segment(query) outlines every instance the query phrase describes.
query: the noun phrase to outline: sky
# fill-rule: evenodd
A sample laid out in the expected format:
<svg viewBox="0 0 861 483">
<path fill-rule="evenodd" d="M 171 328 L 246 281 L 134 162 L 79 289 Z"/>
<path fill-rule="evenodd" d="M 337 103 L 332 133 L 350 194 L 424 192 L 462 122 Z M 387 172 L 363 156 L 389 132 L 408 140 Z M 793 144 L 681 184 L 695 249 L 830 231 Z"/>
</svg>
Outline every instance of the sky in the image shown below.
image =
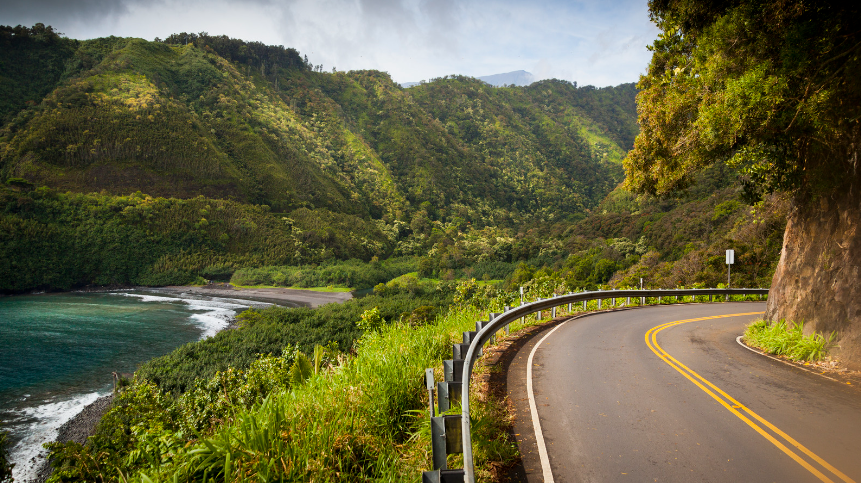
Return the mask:
<svg viewBox="0 0 861 483">
<path fill-rule="evenodd" d="M 600 87 L 636 81 L 645 72 L 651 56 L 646 47 L 656 38 L 658 31 L 649 18 L 646 0 L 601 1 L 421 0 L 39 0 L 0 0 L 0 24 L 31 26 L 40 21 L 71 38 L 86 39 L 107 36 L 138 37 L 150 40 L 180 32 L 203 32 L 295 48 L 315 65 L 323 64 L 323 70 L 375 69 L 388 72 L 396 82 L 414 82 L 454 74 L 480 76 L 523 70 L 530 72 L 538 79 L 554 78 Z"/>
</svg>

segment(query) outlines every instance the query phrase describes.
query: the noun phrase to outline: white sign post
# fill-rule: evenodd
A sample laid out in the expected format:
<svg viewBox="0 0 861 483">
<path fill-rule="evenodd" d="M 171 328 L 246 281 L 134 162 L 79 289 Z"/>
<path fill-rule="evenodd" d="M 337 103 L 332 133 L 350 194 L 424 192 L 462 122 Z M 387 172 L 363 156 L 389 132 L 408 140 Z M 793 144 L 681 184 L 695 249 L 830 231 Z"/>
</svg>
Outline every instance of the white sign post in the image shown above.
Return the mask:
<svg viewBox="0 0 861 483">
<path fill-rule="evenodd" d="M 734 251 L 733 249 L 730 249 L 726 250 L 726 263 L 728 267 L 728 271 L 727 288 L 730 288 L 730 281 L 731 265 L 734 264 Z"/>
</svg>

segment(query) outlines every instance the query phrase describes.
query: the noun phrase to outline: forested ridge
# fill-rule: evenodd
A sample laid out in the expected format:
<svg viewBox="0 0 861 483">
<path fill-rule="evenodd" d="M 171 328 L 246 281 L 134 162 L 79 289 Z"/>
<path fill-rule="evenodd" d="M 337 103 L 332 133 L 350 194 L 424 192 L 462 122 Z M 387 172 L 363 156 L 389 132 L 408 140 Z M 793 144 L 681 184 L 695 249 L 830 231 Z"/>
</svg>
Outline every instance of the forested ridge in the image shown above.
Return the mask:
<svg viewBox="0 0 861 483">
<path fill-rule="evenodd" d="M 519 226 L 581 219 L 622 180 L 621 161 L 636 132 L 633 84 L 601 89 L 552 80 L 525 87 L 496 88 L 472 78 L 454 75 L 405 90 L 379 71 L 324 72 L 293 49 L 218 36 L 180 33 L 157 41 L 114 37 L 80 41 L 63 37 L 48 26 L 0 27 L 0 69 L 3 103 L 0 109 L 0 179 L 3 183 L 4 271 L 28 274 L 0 287 L 7 291 L 88 285 L 186 283 L 221 266 L 295 265 L 326 260 L 419 254 L 458 233 L 486 227 L 514 230 Z M 131 238 L 127 246 L 150 254 L 130 262 L 66 262 L 73 252 L 84 259 L 119 258 L 127 249 L 107 255 L 104 249 Z M 167 230 L 152 229 L 152 216 L 176 219 Z M 241 216 L 227 221 L 215 207 L 231 206 Z M 80 227 L 90 222 L 101 226 L 82 239 Z M 251 226 L 276 226 L 278 235 L 265 235 Z M 136 209 L 149 211 L 143 218 L 126 216 Z M 276 255 L 256 244 L 279 246 Z M 244 246 L 236 241 L 244 236 L 257 240 Z M 528 259 L 534 252 L 504 260 Z M 261 206 L 270 214 L 260 221 Z"/>
<path fill-rule="evenodd" d="M 621 163 L 638 133 L 634 84 L 599 89 L 559 80 L 539 81 L 527 87 L 494 87 L 472 78 L 449 75 L 405 90 L 379 71 L 324 72 L 293 49 L 211 35 L 179 33 L 157 41 L 116 37 L 79 41 L 60 36 L 50 27 L 0 27 L 4 100 L 0 133 L 0 190 L 3 290 L 66 289 L 88 285 L 165 285 L 229 279 L 234 272 L 243 284 L 285 285 L 315 282 L 355 287 L 358 280 L 375 280 L 375 268 L 355 261 L 309 277 L 294 274 L 337 260 L 409 257 L 420 276 L 446 279 L 472 277 L 526 283 L 533 278 L 557 277 L 572 289 L 630 282 L 648 271 L 647 286 L 719 284 L 723 268 L 717 257 L 729 246 L 739 251 L 738 277 L 749 285 L 767 285 L 778 257 L 785 202 L 770 202 L 753 209 L 739 198 L 740 174 L 724 165 L 707 172 L 693 188 L 671 199 L 640 198 L 618 186 L 623 177 Z"/>
<path fill-rule="evenodd" d="M 288 212 L 301 207 L 320 208 L 390 221 L 405 220 L 426 201 L 441 207 L 440 217 L 459 216 L 473 223 L 534 217 L 557 218 L 579 213 L 595 204 L 621 180 L 620 158 L 631 145 L 636 128 L 632 84 L 602 90 L 555 81 L 540 82 L 528 88 L 495 88 L 469 77 L 444 78 L 405 91 L 378 71 L 317 72 L 294 50 L 214 36 L 178 34 L 158 43 L 126 37 L 78 41 L 57 36 L 49 29 L 4 29 L 2 63 L 8 92 L 2 114 L 2 171 L 4 178 L 23 178 L 39 185 L 74 191 L 102 191 L 123 196 L 138 190 L 154 196 L 192 197 L 198 195 L 269 205 L 274 212 Z"/>
</svg>

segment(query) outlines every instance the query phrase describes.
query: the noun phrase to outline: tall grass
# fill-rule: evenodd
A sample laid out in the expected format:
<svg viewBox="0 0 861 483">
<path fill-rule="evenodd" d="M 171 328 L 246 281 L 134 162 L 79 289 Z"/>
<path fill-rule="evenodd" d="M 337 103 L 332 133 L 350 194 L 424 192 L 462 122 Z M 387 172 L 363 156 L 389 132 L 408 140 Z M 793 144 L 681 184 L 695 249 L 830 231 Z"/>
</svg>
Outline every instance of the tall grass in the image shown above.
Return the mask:
<svg viewBox="0 0 861 483">
<path fill-rule="evenodd" d="M 142 481 L 244 481 L 250 479 L 265 481 L 415 481 L 421 469 L 429 467 L 430 449 L 426 393 L 423 382 L 424 368 L 438 366 L 449 354 L 451 342 L 482 316 L 476 308 L 463 308 L 439 318 L 436 324 L 413 328 L 407 325 L 395 325 L 365 335 L 357 343 L 355 356 L 330 372 L 314 375 L 302 386 L 270 394 L 261 404 L 238 413 L 232 424 L 221 427 L 211 435 L 183 448 L 171 448 L 175 453 L 158 465 L 153 465 L 143 471 Z M 488 458 L 511 455 L 514 450 L 496 437 L 494 441 L 476 452 L 479 465 Z M 488 437 L 500 433 L 495 424 L 498 411 L 490 404 L 478 412 L 477 428 L 487 428 Z"/>
<path fill-rule="evenodd" d="M 803 323 L 789 325 L 784 319 L 771 324 L 763 319 L 753 323 L 746 328 L 744 335 L 744 340 L 748 345 L 759 348 L 767 352 L 778 355 L 782 355 L 797 361 L 817 361 L 822 359 L 833 344 L 837 334 L 833 331 L 827 338 L 821 334 L 814 333 L 807 336 L 803 336 Z"/>
</svg>

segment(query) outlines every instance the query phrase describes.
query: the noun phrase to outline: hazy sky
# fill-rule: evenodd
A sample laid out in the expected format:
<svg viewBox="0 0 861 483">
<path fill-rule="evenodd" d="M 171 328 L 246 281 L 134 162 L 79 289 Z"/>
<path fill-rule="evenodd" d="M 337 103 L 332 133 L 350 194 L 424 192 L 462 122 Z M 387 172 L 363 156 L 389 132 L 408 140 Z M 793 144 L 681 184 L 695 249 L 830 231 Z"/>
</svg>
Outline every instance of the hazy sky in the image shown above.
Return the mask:
<svg viewBox="0 0 861 483">
<path fill-rule="evenodd" d="M 0 24 L 30 26 L 37 22 L 48 23 L 71 38 L 85 39 L 113 35 L 152 39 L 183 31 L 216 34 L 296 48 L 314 64 L 323 64 L 325 70 L 377 69 L 387 71 L 396 82 L 419 81 L 450 74 L 478 76 L 521 70 L 531 71 L 538 79 L 553 77 L 600 87 L 635 81 L 647 66 L 651 53 L 645 48 L 657 36 L 657 28 L 649 21 L 646 0 L 605 1 L 533 2 L 498 0 L 252 0 L 241 1 L 197 0 L 0 0 Z"/>
</svg>

